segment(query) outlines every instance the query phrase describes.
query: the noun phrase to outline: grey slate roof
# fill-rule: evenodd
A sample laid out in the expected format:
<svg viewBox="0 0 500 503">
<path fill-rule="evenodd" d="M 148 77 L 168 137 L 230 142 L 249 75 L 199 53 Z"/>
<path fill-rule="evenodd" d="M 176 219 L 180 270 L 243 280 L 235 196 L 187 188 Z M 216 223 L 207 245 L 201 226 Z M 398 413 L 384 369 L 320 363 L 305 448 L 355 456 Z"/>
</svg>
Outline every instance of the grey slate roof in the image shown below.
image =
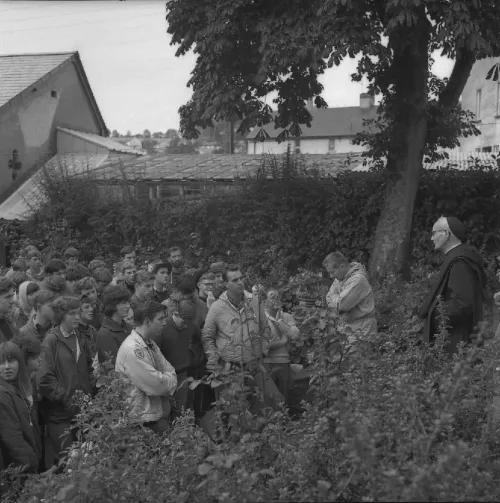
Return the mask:
<svg viewBox="0 0 500 503">
<path fill-rule="evenodd" d="M 301 138 L 342 137 L 351 137 L 364 130 L 363 119 L 375 119 L 377 116 L 377 106 L 365 109 L 359 107 L 345 107 L 321 109 L 314 108 L 310 113 L 313 117 L 310 128 L 304 124 L 300 126 L 302 131 Z M 262 127 L 256 127 L 247 135 L 246 140 L 253 140 L 262 128 L 269 134 L 270 139 L 274 139 L 284 130 L 280 128 L 276 130 L 273 122 Z"/>
<path fill-rule="evenodd" d="M 113 139 L 106 137 L 100 136 L 96 134 L 83 132 L 66 128 L 58 127 L 57 126 L 57 130 L 71 135 L 91 143 L 98 145 L 107 149 L 111 151 L 130 154 L 139 155 L 143 154 L 139 151 L 129 147 L 118 142 Z"/>
<path fill-rule="evenodd" d="M 460 171 L 465 171 L 474 169 L 476 165 L 485 166 L 496 169 L 499 167 L 495 154 L 480 152 L 451 152 L 448 159 L 445 159 L 433 162 L 428 162 L 424 157 L 423 167 L 430 170 L 446 168 L 451 168 Z M 365 165 L 361 164 L 352 171 L 367 172 L 373 163 L 368 162 Z"/>
<path fill-rule="evenodd" d="M 93 171 L 96 179 L 106 180 L 121 179 L 125 176 L 129 180 L 199 181 L 233 181 L 239 178 L 245 178 L 256 174 L 261 165 L 262 158 L 266 155 L 237 154 L 154 154 L 132 159 L 123 160 L 119 163 L 107 161 Z M 345 169 L 352 169 L 362 163 L 364 158 L 359 154 L 305 154 L 301 156 L 308 166 L 313 165 L 325 176 L 331 176 Z"/>
<path fill-rule="evenodd" d="M 74 53 L 61 53 L 57 54 L 10 55 L 0 55 L 0 106 L 5 104 L 47 74 L 72 57 Z"/>
</svg>

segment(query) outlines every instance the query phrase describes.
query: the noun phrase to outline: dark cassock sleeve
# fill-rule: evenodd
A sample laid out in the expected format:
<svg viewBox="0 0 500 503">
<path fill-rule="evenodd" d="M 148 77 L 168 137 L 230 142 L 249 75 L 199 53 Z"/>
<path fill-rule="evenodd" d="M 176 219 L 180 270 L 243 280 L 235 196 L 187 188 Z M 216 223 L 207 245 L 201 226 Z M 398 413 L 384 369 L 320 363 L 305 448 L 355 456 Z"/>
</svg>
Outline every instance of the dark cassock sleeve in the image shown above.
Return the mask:
<svg viewBox="0 0 500 503">
<path fill-rule="evenodd" d="M 462 260 L 458 260 L 452 265 L 449 276 L 447 287 L 444 293 L 444 297 L 448 299 L 444 303 L 445 310 L 450 322 L 462 319 L 464 315 L 468 315 L 472 314 L 475 302 L 474 295 L 477 290 L 475 282 L 477 282 L 474 271 Z"/>
</svg>

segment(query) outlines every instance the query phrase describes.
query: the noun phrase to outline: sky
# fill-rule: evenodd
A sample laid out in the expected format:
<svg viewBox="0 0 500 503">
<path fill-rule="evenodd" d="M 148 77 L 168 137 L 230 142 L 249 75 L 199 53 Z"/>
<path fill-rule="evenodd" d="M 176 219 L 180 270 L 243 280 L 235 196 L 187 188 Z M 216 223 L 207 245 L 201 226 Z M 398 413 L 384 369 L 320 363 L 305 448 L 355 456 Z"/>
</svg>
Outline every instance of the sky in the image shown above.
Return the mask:
<svg viewBox="0 0 500 503">
<path fill-rule="evenodd" d="M 175 55 L 176 47 L 170 45 L 170 37 L 167 33 L 165 0 L 96 0 L 92 1 L 12 0 L 0 0 L 0 54 L 14 54 L 79 51 L 88 78 L 102 114 L 109 129 L 125 134 L 129 130 L 136 134 L 148 128 L 151 132 L 162 131 L 179 126 L 178 108 L 189 100 L 191 92 L 187 84 L 196 59 L 192 53 L 177 59 Z M 356 60 L 346 60 L 340 66 L 328 70 L 320 79 L 325 89 L 322 95 L 330 107 L 355 106 L 359 105 L 359 94 L 366 90 L 362 83 L 354 83 L 349 79 L 356 66 Z M 435 73 L 441 77 L 448 76 L 452 67 L 451 61 L 436 56 Z"/>
</svg>

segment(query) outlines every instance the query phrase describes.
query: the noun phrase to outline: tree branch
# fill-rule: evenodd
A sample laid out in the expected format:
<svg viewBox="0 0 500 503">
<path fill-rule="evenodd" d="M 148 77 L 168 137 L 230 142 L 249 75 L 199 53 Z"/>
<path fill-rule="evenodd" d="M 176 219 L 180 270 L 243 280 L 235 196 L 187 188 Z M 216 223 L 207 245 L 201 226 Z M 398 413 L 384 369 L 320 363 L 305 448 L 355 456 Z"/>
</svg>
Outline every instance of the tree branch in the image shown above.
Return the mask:
<svg viewBox="0 0 500 503">
<path fill-rule="evenodd" d="M 427 146 L 435 144 L 440 136 L 446 133 L 447 128 L 440 119 L 446 115 L 448 111 L 458 105 L 460 97 L 466 84 L 473 66 L 476 60 L 474 53 L 467 49 L 457 50 L 457 55 L 453 69 L 447 84 L 440 94 L 438 100 L 438 111 L 436 115 L 430 119 L 429 124 L 426 142 Z"/>
<path fill-rule="evenodd" d="M 446 86 L 439 97 L 439 106 L 447 108 L 451 108 L 457 105 L 476 59 L 474 54 L 471 50 L 463 49 L 458 51 L 455 63 L 450 77 Z"/>
</svg>

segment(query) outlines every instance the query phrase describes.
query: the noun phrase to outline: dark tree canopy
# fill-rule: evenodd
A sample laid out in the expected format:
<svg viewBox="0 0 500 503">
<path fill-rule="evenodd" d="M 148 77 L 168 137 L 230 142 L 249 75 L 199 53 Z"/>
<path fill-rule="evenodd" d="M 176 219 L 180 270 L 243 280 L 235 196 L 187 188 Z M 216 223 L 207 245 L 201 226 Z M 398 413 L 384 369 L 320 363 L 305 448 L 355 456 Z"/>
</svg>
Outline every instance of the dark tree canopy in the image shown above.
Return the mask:
<svg viewBox="0 0 500 503">
<path fill-rule="evenodd" d="M 378 225 L 370 269 L 381 277 L 394 268 L 400 273 L 407 261 L 414 201 L 418 187 L 423 157 L 436 155 L 437 147 L 452 147 L 458 144 L 458 137 L 479 133 L 471 121 L 471 114 L 460 109 L 459 100 L 475 60 L 500 55 L 500 1 L 494 0 L 168 0 L 167 5 L 168 30 L 180 56 L 192 49 L 198 57 L 188 85 L 193 89 L 192 99 L 180 109 L 180 133 L 187 138 L 197 138 L 201 129 L 212 125 L 214 121 L 240 119 L 240 132 L 274 121 L 275 126 L 285 128 L 280 140 L 301 135 L 301 125 L 309 126 L 312 117 L 306 108 L 306 100 L 312 99 L 317 107 L 326 107 L 318 77 L 329 67 L 340 64 L 347 57 L 361 57 L 353 80 L 367 79 L 369 93 L 381 96 L 378 120 L 357 140 L 370 148 L 367 154 L 382 160 L 394 177 L 388 184 L 385 207 Z M 431 54 L 436 50 L 455 62 L 449 79 L 440 79 L 431 73 Z M 274 92 L 276 115 L 263 99 Z"/>
<path fill-rule="evenodd" d="M 300 124 L 308 124 L 311 118 L 303 100 L 313 99 L 319 108 L 327 105 L 319 95 L 323 89 L 317 78 L 328 68 L 348 57 L 362 56 L 354 80 L 368 79 L 370 92 L 389 98 L 397 79 L 404 78 L 404 68 L 398 67 L 396 53 L 414 41 L 413 32 L 425 31 L 425 44 L 428 53 L 439 49 L 443 55 L 457 60 L 450 79 L 440 80 L 428 74 L 429 114 L 437 127 L 429 128 L 430 143 L 449 142 L 450 130 L 459 131 L 462 122 L 464 134 L 473 134 L 462 113 L 457 110 L 458 100 L 473 63 L 476 59 L 499 54 L 500 40 L 500 3 L 495 0 L 309 0 L 275 0 L 271 2 L 260 0 L 168 0 L 167 5 L 168 32 L 173 35 L 172 43 L 180 45 L 176 55 L 183 55 L 192 48 L 198 57 L 189 84 L 193 90 L 192 100 L 181 108 L 181 133 L 188 138 L 196 138 L 200 129 L 212 125 L 212 121 L 227 120 L 236 117 L 242 120 L 240 130 L 244 133 L 254 126 L 274 121 L 277 127 L 285 127 L 294 136 L 300 136 Z M 272 92 L 277 92 L 276 104 L 278 113 L 275 117 L 263 98 Z M 398 118 L 389 99 L 384 101 L 386 115 L 384 121 Z M 450 111 L 454 112 L 452 121 L 445 120 Z"/>
</svg>

